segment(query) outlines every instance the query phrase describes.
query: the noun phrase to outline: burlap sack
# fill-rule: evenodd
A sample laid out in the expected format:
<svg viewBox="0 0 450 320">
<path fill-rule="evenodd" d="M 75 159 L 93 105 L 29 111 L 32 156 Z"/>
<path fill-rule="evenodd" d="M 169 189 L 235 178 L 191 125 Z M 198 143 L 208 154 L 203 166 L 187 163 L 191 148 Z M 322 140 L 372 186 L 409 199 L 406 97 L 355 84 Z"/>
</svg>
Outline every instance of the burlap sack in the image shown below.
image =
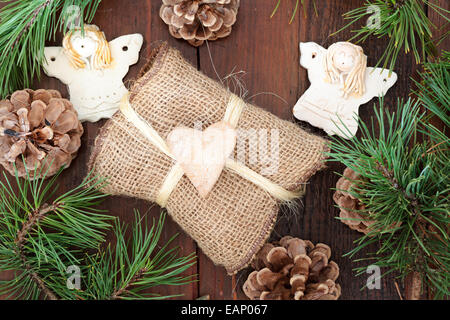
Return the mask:
<svg viewBox="0 0 450 320">
<path fill-rule="evenodd" d="M 280 203 L 269 194 L 238 175 L 225 169 L 207 199 L 202 199 L 185 175 L 172 193 L 166 206 L 169 214 L 197 243 L 202 250 L 215 264 L 224 266 L 230 275 L 246 267 L 270 235 L 278 214 Z M 207 77 L 185 61 L 179 52 L 164 43 L 152 52 L 149 63 L 143 70 L 131 90 L 130 102 L 134 110 L 144 119 L 165 139 L 176 126 L 194 127 L 194 123 L 202 122 L 204 128 L 223 119 L 230 92 L 217 82 Z M 172 160 L 153 146 L 119 111 L 105 124 L 96 140 L 90 162 L 90 166 L 95 174 L 110 179 L 103 191 L 111 194 L 135 197 L 154 202 L 165 178 L 174 164 Z M 265 177 L 290 191 L 299 190 L 308 179 L 323 166 L 325 146 L 325 141 L 302 130 L 293 123 L 283 120 L 248 103 L 239 120 L 237 129 L 274 129 L 279 131 L 279 165 L 277 172 Z M 265 165 L 262 160 L 252 164 L 246 161 L 245 165 L 260 174 Z M 246 158 L 250 158 L 252 152 L 260 152 L 247 147 Z"/>
</svg>

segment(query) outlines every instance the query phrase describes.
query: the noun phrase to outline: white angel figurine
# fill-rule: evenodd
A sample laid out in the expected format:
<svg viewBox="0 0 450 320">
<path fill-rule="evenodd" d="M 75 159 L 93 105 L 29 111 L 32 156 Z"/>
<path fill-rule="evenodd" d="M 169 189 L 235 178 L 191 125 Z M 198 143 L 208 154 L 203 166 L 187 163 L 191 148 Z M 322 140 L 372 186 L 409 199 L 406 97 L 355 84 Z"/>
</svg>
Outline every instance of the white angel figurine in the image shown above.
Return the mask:
<svg viewBox="0 0 450 320">
<path fill-rule="evenodd" d="M 358 129 L 357 117 L 360 105 L 367 103 L 373 98 L 379 96 L 384 96 L 397 80 L 397 74 L 393 72 L 389 75 L 389 71 L 385 69 L 366 67 L 367 59 L 363 52 L 362 48 L 348 42 L 338 42 L 329 47 L 328 50 L 313 42 L 300 43 L 300 51 L 301 55 L 300 64 L 308 70 L 308 75 L 311 85 L 298 101 L 293 110 L 294 115 L 297 119 L 308 122 L 312 125 L 320 128 L 330 135 L 337 135 L 349 139 L 355 136 Z"/>
<path fill-rule="evenodd" d="M 130 65 L 137 63 L 144 38 L 139 34 L 132 34 L 119 37 L 108 43 L 103 32 L 95 25 L 85 25 L 83 35 L 80 28 L 68 33 L 64 38 L 62 47 L 45 47 L 45 57 L 44 72 L 49 76 L 57 78 L 68 86 L 71 101 L 77 111 L 80 121 L 88 121 L 95 122 L 103 118 L 109 118 L 118 110 L 121 99 L 128 92 L 123 83 L 123 79 L 128 72 Z"/>
</svg>

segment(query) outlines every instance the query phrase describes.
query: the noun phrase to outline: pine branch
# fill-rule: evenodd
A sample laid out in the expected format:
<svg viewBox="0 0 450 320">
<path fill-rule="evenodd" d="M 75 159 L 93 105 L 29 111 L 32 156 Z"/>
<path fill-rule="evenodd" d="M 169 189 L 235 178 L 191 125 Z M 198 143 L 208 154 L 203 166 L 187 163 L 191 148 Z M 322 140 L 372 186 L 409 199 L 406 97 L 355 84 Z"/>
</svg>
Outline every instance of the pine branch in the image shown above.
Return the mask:
<svg viewBox="0 0 450 320">
<path fill-rule="evenodd" d="M 175 236 L 170 239 L 160 248 L 156 251 L 161 234 L 166 214 L 162 213 L 157 223 L 154 222 L 150 230 L 146 230 L 147 221 L 136 212 L 136 218 L 133 226 L 131 238 L 127 241 L 124 236 L 126 229 L 122 224 L 116 223 L 114 230 L 116 241 L 115 246 L 108 246 L 105 250 L 101 250 L 97 255 L 89 260 L 92 269 L 86 281 L 89 285 L 88 295 L 93 299 L 118 300 L 143 299 L 148 300 L 172 298 L 180 295 L 164 296 L 154 293 L 147 293 L 148 289 L 161 285 L 184 285 L 192 282 L 195 276 L 181 276 L 185 271 L 195 264 L 195 255 L 191 254 L 185 257 L 178 257 L 178 248 L 169 249 L 169 245 L 173 242 Z"/>
<path fill-rule="evenodd" d="M 30 230 L 35 227 L 35 225 L 49 213 L 55 211 L 58 207 L 58 205 L 44 205 L 43 207 L 37 210 L 30 214 L 28 220 L 23 224 L 22 228 L 18 233 L 17 237 L 15 241 L 18 249 L 18 254 L 22 261 L 24 268 L 28 271 L 31 278 L 37 285 L 42 292 L 51 300 L 58 300 L 55 294 L 46 286 L 44 282 L 39 276 L 33 269 L 27 260 L 24 250 L 24 244 L 26 240 L 26 237 Z"/>
<path fill-rule="evenodd" d="M 55 184 L 58 174 L 45 183 L 44 178 L 31 181 L 28 173 L 28 179 L 19 179 L 16 172 L 16 188 L 12 184 L 4 172 L 4 182 L 0 182 L 0 271 L 14 270 L 17 274 L 12 280 L 0 282 L 0 294 L 7 294 L 11 297 L 27 299 L 38 299 L 43 294 L 51 300 L 74 298 L 74 292 L 65 286 L 66 276 L 66 267 L 72 265 L 81 265 L 80 253 L 85 250 L 96 249 L 104 239 L 104 231 L 111 225 L 107 222 L 111 217 L 96 213 L 96 209 L 90 207 L 95 205 L 106 196 L 99 193 L 96 188 L 104 184 L 103 181 L 88 177 L 81 185 L 51 202 L 47 202 L 59 187 Z M 40 172 L 41 176 L 45 177 L 45 172 Z"/>
<path fill-rule="evenodd" d="M 175 236 L 158 248 L 165 218 L 164 212 L 157 223 L 148 229 L 146 219 L 140 218 L 137 214 L 131 238 L 126 240 L 127 229 L 113 217 L 104 215 L 95 207 L 106 195 L 100 194 L 98 190 L 105 182 L 89 175 L 79 186 L 49 201 L 57 192 L 57 174 L 44 184 L 45 172 L 38 172 L 42 179 L 19 179 L 16 172 L 16 187 L 15 189 L 4 172 L 4 182 L 0 182 L 0 271 L 15 270 L 16 275 L 12 280 L 0 281 L 0 295 L 5 294 L 18 299 L 38 299 L 44 296 L 50 300 L 63 299 L 158 299 L 167 298 L 154 293 L 146 293 L 147 289 L 162 285 L 182 285 L 192 282 L 193 276 L 180 275 L 196 263 L 194 254 L 183 257 L 178 257 L 177 248 L 168 249 Z M 66 284 L 68 266 L 78 266 L 82 275 L 83 287 L 79 290 L 70 289 Z M 106 249 L 102 249 L 105 239 L 104 232 L 112 227 L 111 220 L 115 221 L 114 233 L 117 241 L 115 245 L 108 244 Z"/>
<path fill-rule="evenodd" d="M 28 274 L 45 296 L 49 298 L 51 300 L 58 300 L 58 299 L 54 293 L 45 285 L 45 283 L 40 277 L 37 272 L 33 271 L 33 269 L 31 265 L 27 262 L 27 259 L 22 249 L 18 253 L 22 261 L 24 269 L 28 272 Z"/>
<path fill-rule="evenodd" d="M 58 204 L 54 204 L 50 206 L 48 204 L 44 204 L 42 207 L 36 210 L 32 213 L 28 215 L 28 220 L 23 224 L 22 228 L 18 233 L 17 237 L 15 241 L 16 245 L 21 249 L 23 248 L 24 243 L 26 240 L 26 236 L 33 227 L 50 212 L 54 212 L 59 206 Z"/>
<path fill-rule="evenodd" d="M 410 200 L 410 204 L 412 211 L 417 217 L 417 218 L 414 224 L 414 229 L 415 233 L 420 235 L 420 240 L 423 242 L 426 236 L 426 228 L 428 227 L 425 220 L 420 216 L 421 214 L 417 198 L 407 193 L 405 189 L 400 186 L 398 182 L 390 171 L 386 167 L 379 163 L 377 163 L 377 168 L 382 174 L 385 178 L 389 180 L 393 187 L 397 190 L 402 193 L 405 198 Z M 421 294 L 423 286 L 423 279 L 422 274 L 414 270 L 409 273 L 405 278 L 406 280 L 405 291 L 405 295 L 408 300 L 416 300 L 420 299 Z M 427 253 L 419 246 L 419 253 L 417 257 L 416 263 L 420 265 L 424 263 L 423 256 Z"/>
<path fill-rule="evenodd" d="M 142 268 L 134 275 L 130 281 L 131 282 L 127 284 L 123 287 L 114 291 L 111 297 L 111 299 L 116 300 L 120 299 L 123 295 L 127 293 L 129 288 L 135 283 L 136 283 L 142 280 L 144 276 L 144 274 L 148 271 L 146 268 Z"/>
<path fill-rule="evenodd" d="M 22 39 L 24 34 L 26 34 L 34 24 L 41 10 L 45 10 L 53 1 L 54 0 L 47 0 L 47 1 L 38 6 L 33 12 L 31 16 L 30 20 L 20 32 L 11 47 L 12 51 L 19 43 Z"/>
<path fill-rule="evenodd" d="M 384 38 L 388 38 L 388 44 L 382 56 L 377 63 L 376 67 L 382 66 L 392 71 L 394 68 L 398 57 L 402 49 L 407 55 L 411 50 L 417 63 L 425 62 L 428 56 L 435 56 L 437 52 L 436 46 L 432 39 L 433 35 L 432 30 L 437 28 L 429 19 L 424 9 L 425 6 L 436 12 L 449 23 L 450 21 L 450 12 L 434 4 L 427 0 L 372 0 L 364 2 L 364 5 L 348 12 L 343 15 L 346 20 L 351 21 L 332 35 L 335 35 L 352 26 L 356 23 L 362 21 L 366 24 L 358 29 L 351 31 L 355 34 L 349 40 L 358 43 L 362 42 L 371 37 Z M 448 34 L 447 32 L 439 41 L 443 41 Z M 372 19 L 375 23 L 371 25 L 367 19 Z"/>
<path fill-rule="evenodd" d="M 420 213 L 418 205 L 418 202 L 416 198 L 410 194 L 407 193 L 405 189 L 400 186 L 397 180 L 394 176 L 393 173 L 388 170 L 384 165 L 377 161 L 376 162 L 376 167 L 385 178 L 391 183 L 392 187 L 402 194 L 405 199 L 408 199 L 413 212 L 418 215 Z"/>
<path fill-rule="evenodd" d="M 47 205 L 42 208 L 34 212 L 29 216 L 29 220 L 23 224 L 22 228 L 19 232 L 15 242 L 18 248 L 18 252 L 17 252 L 21 259 L 24 267 L 29 273 L 29 275 L 43 293 L 51 300 L 58 300 L 55 294 L 46 286 L 44 282 L 39 276 L 37 272 L 34 272 L 32 267 L 27 261 L 26 255 L 24 251 L 24 243 L 26 240 L 26 236 L 31 229 L 37 224 L 39 220 L 43 219 L 47 213 L 54 211 L 57 207 L 56 205 L 50 206 Z"/>
<path fill-rule="evenodd" d="M 101 0 L 15 0 L 5 5 L 0 11 L 0 99 L 4 98 L 13 91 L 30 86 L 34 76 L 40 77 L 41 68 L 44 62 L 44 49 L 46 41 L 54 40 L 57 31 L 63 32 L 71 26 L 68 15 L 73 6 L 80 8 L 81 22 L 82 28 L 84 21 L 90 22 Z"/>
<path fill-rule="evenodd" d="M 414 92 L 423 107 L 427 109 L 441 120 L 447 129 L 450 125 L 450 89 L 450 52 L 446 52 L 444 51 L 441 57 L 429 62 L 424 63 L 424 71 L 420 73 L 420 80 L 413 79 L 418 89 Z"/>
<path fill-rule="evenodd" d="M 418 297 L 425 282 L 438 299 L 450 295 L 450 255 L 448 250 L 450 243 L 448 227 L 450 223 L 448 196 L 450 183 L 449 172 L 450 140 L 441 132 L 428 123 L 427 118 L 421 111 L 421 103 L 410 100 L 406 102 L 399 101 L 396 111 L 392 114 L 384 110 L 382 99 L 379 108 L 375 108 L 375 118 L 371 123 L 372 128 L 379 127 L 378 136 L 363 121 L 359 120 L 362 136 L 348 141 L 335 138 L 331 144 L 332 152 L 328 153 L 332 161 L 338 161 L 360 174 L 359 181 L 353 181 L 356 187 L 352 195 L 365 205 L 364 214 L 369 215 L 374 222 L 369 228 L 369 233 L 356 241 L 356 247 L 346 255 L 351 257 L 371 244 L 379 244 L 379 249 L 360 260 L 368 260 L 373 264 L 389 269 L 386 274 L 396 271 L 400 278 L 411 280 L 407 288 L 406 297 Z M 420 131 L 425 137 L 422 143 L 415 138 Z M 365 273 L 365 267 L 356 268 L 357 274 Z"/>
</svg>

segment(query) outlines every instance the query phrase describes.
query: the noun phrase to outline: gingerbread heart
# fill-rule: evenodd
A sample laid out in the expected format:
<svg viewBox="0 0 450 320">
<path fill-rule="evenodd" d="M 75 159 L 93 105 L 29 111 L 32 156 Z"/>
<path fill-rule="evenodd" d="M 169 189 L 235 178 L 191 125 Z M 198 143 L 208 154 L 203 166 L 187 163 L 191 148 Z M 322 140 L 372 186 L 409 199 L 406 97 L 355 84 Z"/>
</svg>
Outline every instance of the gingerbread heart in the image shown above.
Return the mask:
<svg viewBox="0 0 450 320">
<path fill-rule="evenodd" d="M 212 189 L 219 178 L 222 171 L 225 165 L 226 160 L 231 154 L 235 148 L 237 136 L 236 131 L 233 127 L 226 122 L 222 121 L 214 124 L 202 131 L 185 127 L 177 127 L 170 133 L 167 139 L 167 143 L 172 154 L 184 171 L 187 176 L 203 198 L 207 196 Z"/>
</svg>

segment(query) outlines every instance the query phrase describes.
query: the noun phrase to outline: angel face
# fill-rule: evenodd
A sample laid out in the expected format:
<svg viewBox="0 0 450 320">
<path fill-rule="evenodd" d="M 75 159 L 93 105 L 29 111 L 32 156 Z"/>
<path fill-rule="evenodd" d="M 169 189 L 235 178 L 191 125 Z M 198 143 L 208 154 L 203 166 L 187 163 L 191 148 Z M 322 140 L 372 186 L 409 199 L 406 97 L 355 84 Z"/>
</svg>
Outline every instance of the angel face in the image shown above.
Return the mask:
<svg viewBox="0 0 450 320">
<path fill-rule="evenodd" d="M 362 71 L 366 65 L 366 61 L 365 56 L 361 47 L 353 44 L 349 42 L 339 42 L 332 45 L 328 48 L 326 64 L 327 71 L 333 73 L 337 79 L 339 73 L 348 74 L 352 72 L 352 71 L 357 72 L 358 70 Z"/>
<path fill-rule="evenodd" d="M 338 83 L 341 87 L 342 93 L 345 98 L 354 93 L 357 96 L 362 96 L 365 91 L 365 75 L 367 64 L 367 57 L 364 55 L 362 47 L 353 44 L 349 42 L 339 42 L 332 45 L 328 48 L 324 64 L 326 75 L 325 80 L 330 83 Z"/>
<path fill-rule="evenodd" d="M 111 63 L 111 54 L 109 45 L 105 37 L 104 33 L 100 31 L 98 27 L 94 25 L 85 25 L 84 30 L 84 34 L 82 33 L 80 28 L 72 32 L 69 32 L 64 38 L 63 43 L 63 47 L 66 54 L 74 68 L 78 69 L 82 69 L 88 66 L 95 69 L 102 69 L 108 67 Z"/>
<path fill-rule="evenodd" d="M 335 66 L 338 70 L 344 73 L 348 73 L 353 70 L 359 61 L 359 55 L 355 48 L 352 46 L 341 45 L 334 54 L 333 58 L 332 58 Z"/>
<path fill-rule="evenodd" d="M 83 37 L 80 32 L 76 32 L 76 34 L 72 35 L 71 41 L 72 47 L 73 50 L 81 56 L 81 57 L 86 58 L 90 57 L 94 55 L 97 49 L 98 45 L 98 39 L 94 38 L 93 34 L 94 33 L 90 32 Z"/>
</svg>

